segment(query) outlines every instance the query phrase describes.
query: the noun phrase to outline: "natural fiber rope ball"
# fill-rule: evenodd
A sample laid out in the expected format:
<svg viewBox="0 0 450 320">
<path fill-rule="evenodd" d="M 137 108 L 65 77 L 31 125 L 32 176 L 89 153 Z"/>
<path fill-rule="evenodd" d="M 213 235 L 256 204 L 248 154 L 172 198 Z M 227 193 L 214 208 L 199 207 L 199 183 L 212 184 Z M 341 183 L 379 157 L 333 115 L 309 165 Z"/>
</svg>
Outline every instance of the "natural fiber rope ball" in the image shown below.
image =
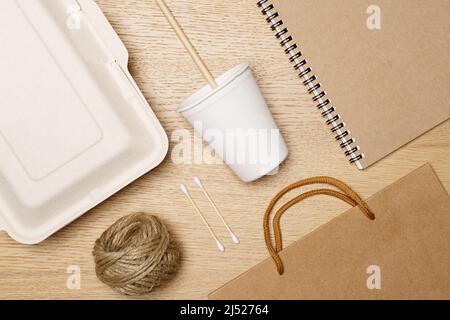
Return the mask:
<svg viewBox="0 0 450 320">
<path fill-rule="evenodd" d="M 104 283 L 120 293 L 128 295 L 140 295 L 149 293 L 156 287 L 168 281 L 177 272 L 180 261 L 180 252 L 170 239 L 169 233 L 166 227 L 157 217 L 142 213 L 138 213 L 121 218 L 104 232 L 96 242 L 93 251 L 95 260 L 97 277 Z"/>
</svg>

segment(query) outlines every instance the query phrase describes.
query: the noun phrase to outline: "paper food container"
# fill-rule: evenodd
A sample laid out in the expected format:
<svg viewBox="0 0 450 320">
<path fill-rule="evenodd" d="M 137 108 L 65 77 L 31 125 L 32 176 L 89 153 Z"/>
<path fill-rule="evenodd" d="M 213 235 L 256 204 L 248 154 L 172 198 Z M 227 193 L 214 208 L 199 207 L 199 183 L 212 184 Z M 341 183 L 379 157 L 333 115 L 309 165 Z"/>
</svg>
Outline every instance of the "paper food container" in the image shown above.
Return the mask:
<svg viewBox="0 0 450 320">
<path fill-rule="evenodd" d="M 168 149 L 168 139 L 163 129 L 127 70 L 128 54 L 124 46 L 96 4 L 90 0 L 1 0 L 0 5 L 0 42 L 1 46 L 0 57 L 0 229 L 8 232 L 11 237 L 21 243 L 32 244 L 40 242 L 158 165 L 164 159 Z"/>
</svg>

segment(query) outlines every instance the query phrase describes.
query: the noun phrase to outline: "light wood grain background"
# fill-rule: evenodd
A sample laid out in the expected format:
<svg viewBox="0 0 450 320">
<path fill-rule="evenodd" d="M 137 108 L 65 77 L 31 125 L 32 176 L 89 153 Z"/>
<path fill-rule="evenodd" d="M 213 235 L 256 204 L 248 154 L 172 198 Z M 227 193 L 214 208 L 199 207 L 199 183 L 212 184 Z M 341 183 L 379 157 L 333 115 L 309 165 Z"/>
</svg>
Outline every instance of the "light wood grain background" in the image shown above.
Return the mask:
<svg viewBox="0 0 450 320">
<path fill-rule="evenodd" d="M 39 245 L 29 246 L 17 244 L 4 233 L 0 233 L 0 298 L 77 299 L 124 298 L 99 282 L 95 276 L 93 258 L 91 253 L 94 242 L 107 227 L 122 216 L 139 211 L 155 214 L 166 221 L 173 235 L 182 247 L 182 267 L 174 281 L 143 299 L 206 299 L 207 294 L 267 257 L 261 226 L 263 212 L 270 198 L 284 186 L 299 179 L 317 175 L 329 175 L 346 181 L 364 197 L 368 197 L 426 162 L 431 162 L 446 188 L 450 191 L 450 122 L 445 123 L 362 173 L 350 166 L 292 70 L 269 28 L 255 5 L 256 0 L 167 0 L 168 4 L 216 76 L 240 63 L 249 62 L 290 149 L 290 155 L 277 176 L 264 178 L 256 183 L 242 184 L 225 165 L 174 165 L 169 155 L 163 164 Z M 191 129 L 175 109 L 185 98 L 203 85 L 203 80 L 178 41 L 153 0 L 97 0 L 130 52 L 130 70 L 170 137 L 175 129 Z M 306 202 L 291 210 L 284 222 L 285 241 L 288 245 L 344 211 L 346 206 L 333 200 L 322 198 Z M 226 245 L 227 251 L 221 255 L 186 200 L 179 192 L 179 183 L 186 183 L 191 187 L 193 195 Z M 202 177 L 211 194 L 242 241 L 240 246 L 233 245 L 224 228 L 192 181 L 194 174 Z M 81 269 L 81 290 L 69 290 L 66 286 L 68 265 L 78 265 Z"/>
</svg>

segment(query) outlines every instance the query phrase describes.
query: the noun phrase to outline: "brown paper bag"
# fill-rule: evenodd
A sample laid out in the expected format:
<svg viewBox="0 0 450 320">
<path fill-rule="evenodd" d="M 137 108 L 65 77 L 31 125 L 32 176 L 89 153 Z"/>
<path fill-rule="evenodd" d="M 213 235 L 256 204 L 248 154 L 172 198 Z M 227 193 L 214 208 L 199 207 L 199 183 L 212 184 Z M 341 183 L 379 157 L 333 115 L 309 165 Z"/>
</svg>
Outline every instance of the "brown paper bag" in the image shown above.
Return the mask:
<svg viewBox="0 0 450 320">
<path fill-rule="evenodd" d="M 210 295 L 210 299 L 248 299 L 252 300 L 267 299 L 450 299 L 450 198 L 430 165 L 425 165 L 367 200 L 368 205 L 377 218 L 372 222 L 363 215 L 358 207 L 353 208 L 284 250 L 280 254 L 285 270 L 283 276 L 279 275 L 272 259 L 267 259 Z"/>
</svg>

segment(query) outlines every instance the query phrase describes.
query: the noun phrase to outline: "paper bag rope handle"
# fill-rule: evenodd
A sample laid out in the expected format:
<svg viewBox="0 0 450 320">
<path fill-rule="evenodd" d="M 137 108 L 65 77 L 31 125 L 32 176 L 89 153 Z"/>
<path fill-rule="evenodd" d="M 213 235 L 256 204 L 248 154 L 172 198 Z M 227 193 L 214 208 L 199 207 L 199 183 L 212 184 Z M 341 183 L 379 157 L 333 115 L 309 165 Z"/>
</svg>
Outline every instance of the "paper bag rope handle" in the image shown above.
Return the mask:
<svg viewBox="0 0 450 320">
<path fill-rule="evenodd" d="M 282 236 L 280 224 L 283 214 L 291 207 L 307 198 L 319 195 L 326 195 L 334 197 L 344 201 L 354 207 L 358 206 L 361 210 L 369 219 L 374 220 L 375 216 L 370 210 L 367 204 L 346 184 L 336 179 L 328 177 L 316 177 L 299 181 L 288 186 L 278 193 L 271 201 L 264 215 L 264 230 L 265 242 L 268 250 L 275 263 L 279 274 L 282 275 L 284 271 L 283 263 L 279 255 L 283 248 L 282 243 Z M 286 194 L 295 189 L 312 184 L 325 184 L 333 186 L 339 189 L 341 192 L 330 189 L 320 189 L 314 190 L 301 194 L 284 204 L 276 213 L 273 221 L 273 225 L 275 242 L 275 248 L 272 244 L 270 230 L 270 217 L 274 207 L 281 198 Z"/>
</svg>

